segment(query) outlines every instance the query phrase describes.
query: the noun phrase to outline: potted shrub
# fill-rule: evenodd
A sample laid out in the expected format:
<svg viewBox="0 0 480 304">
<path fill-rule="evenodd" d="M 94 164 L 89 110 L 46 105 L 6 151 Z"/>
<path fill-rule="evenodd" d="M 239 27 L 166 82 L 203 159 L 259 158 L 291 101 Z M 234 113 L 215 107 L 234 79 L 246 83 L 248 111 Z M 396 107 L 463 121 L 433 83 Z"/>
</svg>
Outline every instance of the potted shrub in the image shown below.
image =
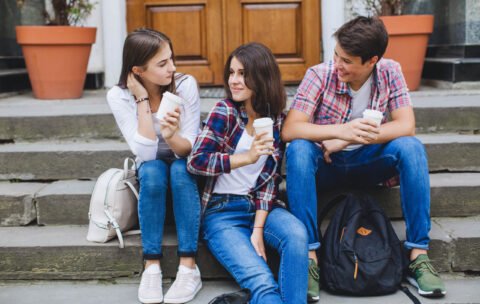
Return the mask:
<svg viewBox="0 0 480 304">
<path fill-rule="evenodd" d="M 78 98 L 82 97 L 91 45 L 95 42 L 96 34 L 96 27 L 83 27 L 77 26 L 87 18 L 95 5 L 88 0 L 51 0 L 53 15 L 51 16 L 45 12 L 47 26 L 16 26 L 16 32 L 17 42 L 21 45 L 34 95 L 37 99 L 67 99 Z M 24 1 L 18 1 L 20 6 Z"/>
<path fill-rule="evenodd" d="M 419 88 L 421 77 L 429 36 L 433 31 L 433 25 L 434 19 L 433 15 L 403 15 L 403 9 L 407 0 L 365 0 L 366 8 L 370 13 L 379 16 L 386 26 L 389 37 L 389 43 L 384 57 L 393 59 L 401 64 L 404 75 L 409 89 L 413 91 Z"/>
</svg>

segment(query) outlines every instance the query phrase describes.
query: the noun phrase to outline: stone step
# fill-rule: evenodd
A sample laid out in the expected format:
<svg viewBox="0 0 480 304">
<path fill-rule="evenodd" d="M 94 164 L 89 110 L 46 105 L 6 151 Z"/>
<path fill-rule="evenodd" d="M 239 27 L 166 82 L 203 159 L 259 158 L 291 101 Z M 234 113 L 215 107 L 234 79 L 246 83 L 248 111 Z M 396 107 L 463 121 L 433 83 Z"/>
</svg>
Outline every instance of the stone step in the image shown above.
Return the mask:
<svg viewBox="0 0 480 304">
<path fill-rule="evenodd" d="M 37 219 L 37 212 L 34 199 L 36 193 L 40 192 L 41 189 L 47 186 L 47 184 L 39 183 L 10 183 L 0 182 L 0 226 L 15 226 L 26 225 Z"/>
<path fill-rule="evenodd" d="M 39 227 L 29 226 L 27 227 L 8 227 L 0 228 L 0 279 L 15 279 L 19 280 L 30 279 L 52 280 L 57 279 L 103 279 L 137 275 L 141 272 L 142 264 L 140 237 L 136 236 L 126 237 L 126 248 L 119 249 L 117 240 L 104 244 L 89 243 L 85 239 L 87 231 L 87 226 L 49 226 Z M 457 272 L 480 271 L 480 257 L 477 252 L 480 248 L 480 217 L 470 217 L 468 218 L 434 218 L 432 221 L 430 257 L 434 260 L 435 267 L 441 272 Z M 176 256 L 177 243 L 175 233 L 167 230 L 164 235 L 162 267 L 164 278 L 171 278 L 175 276 L 178 263 Z M 204 244 L 200 243 L 197 261 L 202 272 L 203 277 L 208 279 L 229 277 L 226 272 L 207 250 Z M 400 221 L 394 221 L 394 226 L 400 238 L 404 239 L 404 224 Z"/>
<path fill-rule="evenodd" d="M 124 158 L 132 155 L 126 143 L 112 140 L 91 140 L 87 141 L 47 141 L 30 143 L 24 142 L 0 145 L 0 180 L 51 180 L 74 179 L 92 179 L 97 177 L 108 168 L 121 166 Z M 439 135 L 425 134 L 417 137 L 425 143 L 429 159 L 430 171 L 446 170 L 453 171 L 480 171 L 480 135 L 437 134 Z"/>
<path fill-rule="evenodd" d="M 137 294 L 140 281 L 139 277 L 125 278 L 112 279 L 107 281 L 103 280 L 43 281 L 36 280 L 30 281 L 6 281 L 0 282 L 1 293 L 0 294 L 0 303 L 30 304 L 35 303 L 62 304 L 98 304 L 100 299 L 109 299 L 104 303 L 127 304 L 138 303 Z M 408 284 L 403 284 L 425 304 L 477 303 L 480 296 L 480 277 L 441 273 L 441 276 L 445 283 L 448 295 L 439 299 L 429 299 L 418 296 L 416 289 Z M 389 295 L 370 297 L 355 297 L 336 295 L 320 290 L 321 303 L 336 304 L 354 303 L 359 304 L 400 304 L 411 303 L 406 294 L 400 291 Z M 239 291 L 240 287 L 232 280 L 203 280 L 202 288 L 193 300 L 187 304 L 203 304 L 208 303 L 214 298 L 224 293 Z M 164 294 L 170 288 L 172 280 L 163 280 L 163 287 Z"/>
<path fill-rule="evenodd" d="M 32 183 L 12 183 L 4 182 L 0 183 L 0 226 L 24 226 L 34 221 L 40 225 L 75 225 L 88 224 L 88 212 L 90 199 L 95 181 L 90 181 L 67 180 L 54 182 L 50 184 Z M 430 175 L 431 183 L 431 217 L 463 217 L 475 215 L 480 215 L 480 173 L 439 173 Z M 382 188 L 363 189 L 375 197 L 383 208 L 391 218 L 398 219 L 402 218 L 399 188 Z M 320 196 L 319 204 L 324 204 L 336 194 L 349 189 L 343 189 Z M 174 225 L 171 203 L 169 203 L 167 209 L 166 225 Z M 285 180 L 280 186 L 280 197 L 286 201 L 285 186 Z"/>
<path fill-rule="evenodd" d="M 40 101 L 35 99 L 30 95 L 21 95 L 0 99 L 0 140 L 6 141 L 58 139 L 73 138 L 121 138 L 121 134 L 117 129 L 114 119 L 105 100 L 106 90 L 84 92 L 84 98 L 75 100 L 58 100 Z M 471 95 L 443 95 L 435 94 L 429 95 L 424 92 L 420 95 L 413 95 L 417 125 L 417 132 L 422 133 L 443 132 L 478 132 L 480 128 L 480 90 L 479 93 Z M 201 107 L 202 117 L 205 118 L 211 109 L 220 98 L 206 98 L 201 99 Z"/>
</svg>

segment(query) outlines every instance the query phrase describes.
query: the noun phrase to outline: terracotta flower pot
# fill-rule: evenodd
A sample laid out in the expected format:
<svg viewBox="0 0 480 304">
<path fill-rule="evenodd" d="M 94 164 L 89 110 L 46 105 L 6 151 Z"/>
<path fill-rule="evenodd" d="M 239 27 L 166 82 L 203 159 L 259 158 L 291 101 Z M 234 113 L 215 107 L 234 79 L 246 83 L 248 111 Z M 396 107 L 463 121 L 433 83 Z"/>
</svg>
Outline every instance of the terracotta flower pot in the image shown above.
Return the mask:
<svg viewBox="0 0 480 304">
<path fill-rule="evenodd" d="M 403 15 L 401 16 L 382 16 L 380 18 L 385 24 L 389 37 L 389 43 L 384 57 L 393 59 L 401 64 L 402 70 L 406 80 L 408 88 L 413 91 L 417 89 L 420 85 L 421 77 L 429 36 L 433 31 L 433 23 L 434 19 L 433 15 Z"/>
<path fill-rule="evenodd" d="M 17 26 L 16 30 L 17 42 L 21 45 L 34 95 L 38 99 L 68 99 L 79 98 L 82 96 L 88 61 L 91 49 L 91 45 L 95 42 L 96 32 L 96 28 L 90 27 L 48 26 Z"/>
</svg>

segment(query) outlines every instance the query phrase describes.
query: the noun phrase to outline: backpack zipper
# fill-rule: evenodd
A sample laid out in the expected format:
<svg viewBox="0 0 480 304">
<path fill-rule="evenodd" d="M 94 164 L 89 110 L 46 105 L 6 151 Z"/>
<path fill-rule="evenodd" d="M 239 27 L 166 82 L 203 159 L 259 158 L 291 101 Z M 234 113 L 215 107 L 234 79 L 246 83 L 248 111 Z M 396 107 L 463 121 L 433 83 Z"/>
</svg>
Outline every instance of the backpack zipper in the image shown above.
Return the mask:
<svg viewBox="0 0 480 304">
<path fill-rule="evenodd" d="M 353 252 L 353 256 L 355 265 L 354 274 L 354 280 L 358 279 L 357 278 L 358 272 L 358 260 L 355 252 Z"/>
</svg>

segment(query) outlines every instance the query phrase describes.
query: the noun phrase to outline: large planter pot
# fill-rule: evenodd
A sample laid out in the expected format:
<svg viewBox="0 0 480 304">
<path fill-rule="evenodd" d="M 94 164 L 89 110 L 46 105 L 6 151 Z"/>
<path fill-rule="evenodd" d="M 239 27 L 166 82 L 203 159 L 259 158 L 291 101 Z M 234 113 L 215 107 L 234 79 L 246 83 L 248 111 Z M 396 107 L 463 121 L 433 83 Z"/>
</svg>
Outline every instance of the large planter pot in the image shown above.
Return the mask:
<svg viewBox="0 0 480 304">
<path fill-rule="evenodd" d="M 388 46 L 384 57 L 393 59 L 401 64 L 402 70 L 406 80 L 408 88 L 413 91 L 418 89 L 420 82 L 429 36 L 433 31 L 433 25 L 434 19 L 433 15 L 405 15 L 401 16 L 384 16 L 380 18 L 385 24 L 389 37 Z"/>
<path fill-rule="evenodd" d="M 37 99 L 68 99 L 79 98 L 82 96 L 86 75 L 87 66 L 92 44 L 95 42 L 96 34 L 96 28 L 90 27 L 48 26 L 17 26 L 16 30 L 17 42 L 21 45 L 34 95 Z"/>
</svg>

